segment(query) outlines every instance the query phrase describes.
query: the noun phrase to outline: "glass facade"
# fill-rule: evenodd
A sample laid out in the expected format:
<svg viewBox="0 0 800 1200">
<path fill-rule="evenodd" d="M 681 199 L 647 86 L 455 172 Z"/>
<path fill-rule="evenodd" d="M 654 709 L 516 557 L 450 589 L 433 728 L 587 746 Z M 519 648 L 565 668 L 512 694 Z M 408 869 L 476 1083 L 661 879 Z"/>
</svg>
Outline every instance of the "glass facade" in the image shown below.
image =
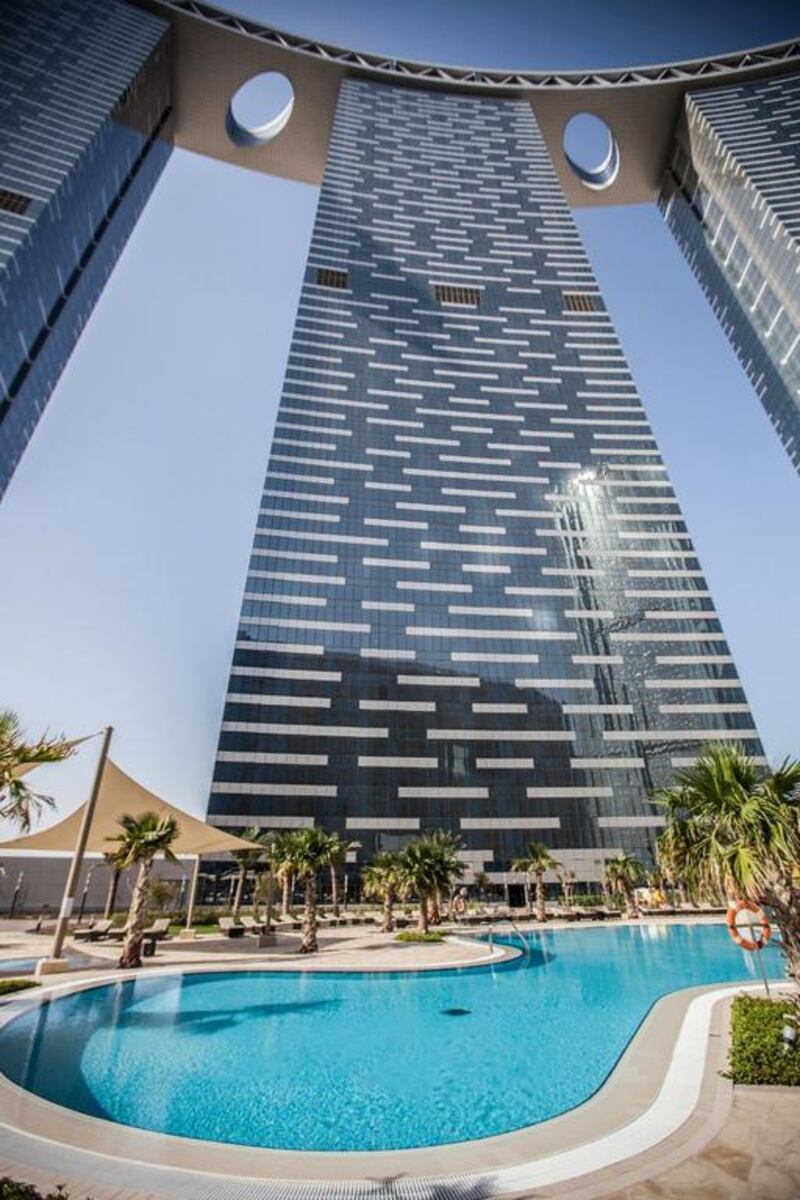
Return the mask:
<svg viewBox="0 0 800 1200">
<path fill-rule="evenodd" d="M 170 142 L 161 140 L 170 117 L 169 39 L 168 23 L 114 0 L 5 0 L 0 7 L 0 73 L 4 82 L 0 109 L 0 485 L 2 495 L 86 321 L 170 153 Z"/>
<path fill-rule="evenodd" d="M 530 106 L 525 102 L 429 92 L 348 79 L 342 85 L 262 499 L 234 655 L 209 806 L 209 820 L 225 827 L 291 828 L 319 824 L 360 840 L 359 862 L 426 829 L 450 828 L 462 836 L 470 866 L 513 884 L 509 861 L 532 839 L 545 841 L 582 882 L 600 879 L 604 859 L 624 849 L 647 857 L 662 819 L 647 796 L 710 740 L 732 740 L 761 756 L 757 732 L 670 480 Z"/>
<path fill-rule="evenodd" d="M 795 467 L 800 471 L 800 74 L 779 79 L 687 94 L 673 159 L 664 184 L 660 204 L 668 224 L 709 299 Z"/>
</svg>

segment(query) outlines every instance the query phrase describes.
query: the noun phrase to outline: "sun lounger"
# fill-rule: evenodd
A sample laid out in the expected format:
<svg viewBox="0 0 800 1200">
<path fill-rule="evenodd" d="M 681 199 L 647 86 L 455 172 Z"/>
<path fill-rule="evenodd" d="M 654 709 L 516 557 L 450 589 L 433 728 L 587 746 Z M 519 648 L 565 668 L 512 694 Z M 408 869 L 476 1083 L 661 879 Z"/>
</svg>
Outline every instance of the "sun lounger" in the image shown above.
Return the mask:
<svg viewBox="0 0 800 1200">
<path fill-rule="evenodd" d="M 143 931 L 143 936 L 158 941 L 165 939 L 168 935 L 170 923 L 170 918 L 161 918 L 154 921 L 152 925 Z"/>
<path fill-rule="evenodd" d="M 231 917 L 223 917 L 219 919 L 218 924 L 221 932 L 228 938 L 236 938 L 244 936 L 245 932 L 244 926 L 235 922 Z"/>
<path fill-rule="evenodd" d="M 550 911 L 554 918 L 563 920 L 574 921 L 580 919 L 580 914 L 579 910 L 572 908 L 566 908 L 562 906 L 555 906 Z"/>
<path fill-rule="evenodd" d="M 241 916 L 240 921 L 246 933 L 250 934 L 261 935 L 264 931 L 264 922 L 256 920 L 253 916 Z"/>
<path fill-rule="evenodd" d="M 82 940 L 90 942 L 97 941 L 109 936 L 112 925 L 112 920 L 101 920 L 99 921 L 92 921 L 87 929 L 80 930 L 76 930 L 73 935 L 75 940 Z"/>
</svg>

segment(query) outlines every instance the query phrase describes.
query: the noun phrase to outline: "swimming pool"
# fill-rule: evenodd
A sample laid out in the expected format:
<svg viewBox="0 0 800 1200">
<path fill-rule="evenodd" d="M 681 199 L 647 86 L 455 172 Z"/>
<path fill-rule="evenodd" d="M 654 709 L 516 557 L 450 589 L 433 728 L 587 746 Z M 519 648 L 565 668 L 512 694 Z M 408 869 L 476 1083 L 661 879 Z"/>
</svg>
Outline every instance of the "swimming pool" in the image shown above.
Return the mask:
<svg viewBox="0 0 800 1200">
<path fill-rule="evenodd" d="M 39 957 L 13 958 L 0 958 L 0 977 L 6 977 L 14 975 L 34 974 L 37 964 L 41 961 L 43 956 Z M 65 956 L 74 968 L 91 965 L 91 959 L 85 955 L 69 953 Z"/>
<path fill-rule="evenodd" d="M 421 1147 L 485 1137 L 543 1121 L 582 1103 L 601 1085 L 656 998 L 687 985 L 755 979 L 753 959 L 734 946 L 721 925 L 648 925 L 530 933 L 532 956 L 493 967 L 390 973 L 223 972 L 143 977 L 72 994 L 32 1008 L 11 1020 L 0 1032 L 0 1070 L 12 1081 L 49 1100 L 90 1115 L 149 1130 L 214 1141 L 284 1149 L 344 1151 Z M 773 977 L 781 974 L 779 953 L 769 948 L 764 956 Z"/>
</svg>

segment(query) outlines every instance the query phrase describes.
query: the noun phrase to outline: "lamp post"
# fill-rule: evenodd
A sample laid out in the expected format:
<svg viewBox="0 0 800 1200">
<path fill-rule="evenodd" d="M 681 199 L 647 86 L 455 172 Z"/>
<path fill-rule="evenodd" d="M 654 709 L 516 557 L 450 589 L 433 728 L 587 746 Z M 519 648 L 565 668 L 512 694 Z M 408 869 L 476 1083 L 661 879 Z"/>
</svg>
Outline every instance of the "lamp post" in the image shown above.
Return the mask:
<svg viewBox="0 0 800 1200">
<path fill-rule="evenodd" d="M 191 878 L 187 908 L 185 927 L 179 934 L 179 938 L 183 940 L 192 940 L 196 935 L 193 926 L 194 909 L 196 901 L 200 874 L 200 855 L 197 855 L 195 859 Z"/>
<path fill-rule="evenodd" d="M 75 894 L 97 802 L 99 795 L 113 729 L 111 725 L 105 729 L 91 792 L 82 816 L 77 842 L 68 874 L 56 927 L 50 956 L 39 961 L 35 972 L 36 976 L 61 972 L 68 969 L 68 961 L 62 954 L 64 943 L 73 909 Z"/>
<path fill-rule="evenodd" d="M 24 871 L 20 870 L 18 874 L 16 883 L 9 908 L 8 917 L 10 919 L 14 917 L 18 900 L 22 889 L 24 878 Z"/>
<path fill-rule="evenodd" d="M 81 898 L 77 921 L 77 925 L 81 925 L 83 918 L 87 899 L 92 877 L 97 864 L 93 864 L 87 872 Z"/>
</svg>

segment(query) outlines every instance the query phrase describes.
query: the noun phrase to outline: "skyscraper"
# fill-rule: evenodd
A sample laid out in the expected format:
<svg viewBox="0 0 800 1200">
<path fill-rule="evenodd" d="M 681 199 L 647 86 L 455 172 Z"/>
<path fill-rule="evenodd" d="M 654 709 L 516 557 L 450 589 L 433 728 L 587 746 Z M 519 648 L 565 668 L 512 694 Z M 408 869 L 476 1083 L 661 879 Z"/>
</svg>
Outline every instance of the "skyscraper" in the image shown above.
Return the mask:
<svg viewBox="0 0 800 1200">
<path fill-rule="evenodd" d="M 800 470 L 800 74 L 687 94 L 672 161 L 662 193 L 661 206 L 668 223 L 729 338 L 794 465 Z"/>
<path fill-rule="evenodd" d="M 450 828 L 463 838 L 471 866 L 507 880 L 511 861 L 530 839 L 546 841 L 581 881 L 599 879 L 604 858 L 624 850 L 647 854 L 661 819 L 647 795 L 709 740 L 735 740 L 760 755 L 757 733 L 667 472 L 529 103 L 345 80 L 341 84 L 323 184 L 257 526 L 217 756 L 208 818 L 219 825 L 288 828 L 320 824 L 360 840 L 362 859 L 427 829 Z"/>
<path fill-rule="evenodd" d="M 170 114 L 169 25 L 163 19 L 137 11 L 116 0 L 8 0 L 0 8 L 0 71 L 4 82 L 0 111 L 0 496 L 4 491 L 86 321 L 170 153 L 170 143 L 163 140 Z"/>
</svg>

